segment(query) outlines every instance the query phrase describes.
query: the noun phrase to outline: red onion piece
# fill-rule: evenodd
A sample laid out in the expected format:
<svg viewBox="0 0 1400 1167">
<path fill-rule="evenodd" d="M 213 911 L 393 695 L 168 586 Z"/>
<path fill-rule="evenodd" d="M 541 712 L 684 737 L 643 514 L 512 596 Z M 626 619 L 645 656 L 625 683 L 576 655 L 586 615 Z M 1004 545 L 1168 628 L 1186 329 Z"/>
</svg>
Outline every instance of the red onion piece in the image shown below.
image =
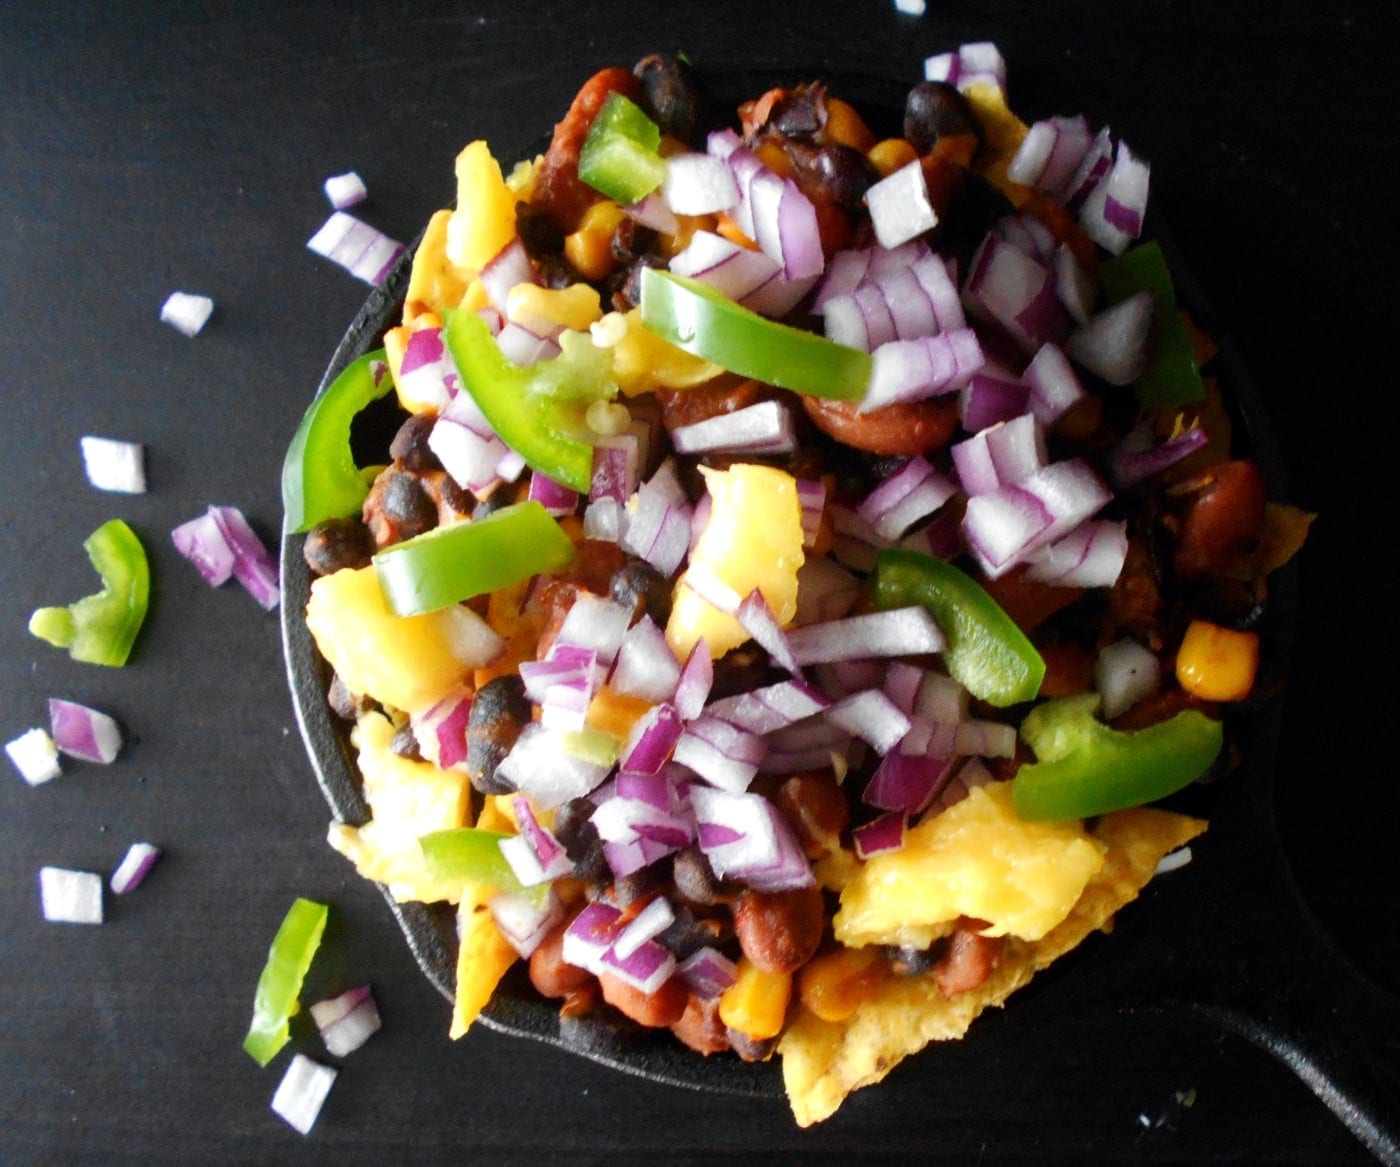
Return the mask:
<svg viewBox="0 0 1400 1167">
<path fill-rule="evenodd" d="M 334 1056 L 344 1057 L 358 1049 L 371 1036 L 381 1028 L 381 1019 L 369 985 L 364 985 L 337 996 L 312 1004 L 310 1011 L 328 1052 Z"/>
<path fill-rule="evenodd" d="M 569 754 L 564 747 L 567 735 L 533 722 L 526 727 L 500 766 L 499 772 L 518 789 L 527 794 L 538 809 L 547 810 L 589 793 L 602 783 L 612 767 Z"/>
<path fill-rule="evenodd" d="M 702 717 L 689 722 L 674 751 L 674 760 L 703 778 L 713 786 L 734 793 L 741 793 L 747 789 L 764 758 L 768 746 L 761 737 L 744 731 L 716 718 Z"/>
<path fill-rule="evenodd" d="M 1123 638 L 1100 649 L 1094 664 L 1095 687 L 1102 698 L 1100 713 L 1104 720 L 1112 720 L 1142 700 L 1156 693 L 1161 686 L 1162 666 L 1156 655 L 1131 638 Z"/>
<path fill-rule="evenodd" d="M 1117 146 L 1114 164 L 1104 179 L 1088 194 L 1079 210 L 1080 221 L 1094 241 L 1116 255 L 1121 254 L 1132 241 L 1140 236 L 1148 200 L 1150 177 L 1150 164 L 1134 156 L 1125 142 L 1120 141 Z"/>
<path fill-rule="evenodd" d="M 1062 539 L 1038 550 L 1028 556 L 1027 578 L 1054 585 L 1069 587 L 1110 587 L 1116 582 L 1125 562 L 1128 546 L 1125 522 L 1091 521 L 1082 523 Z"/>
<path fill-rule="evenodd" d="M 49 866 L 40 868 L 39 877 L 42 918 L 50 922 L 98 925 L 103 924 L 102 880 L 97 874 Z"/>
<path fill-rule="evenodd" d="M 51 735 L 55 746 L 60 752 L 79 759 L 101 764 L 109 764 L 115 760 L 123 741 L 120 728 L 115 720 L 108 715 L 80 704 L 50 697 L 48 704 Z"/>
<path fill-rule="evenodd" d="M 569 609 L 555 639 L 555 645 L 570 645 L 596 651 L 598 664 L 610 667 L 616 657 L 631 622 L 632 607 L 585 592 L 579 594 Z"/>
<path fill-rule="evenodd" d="M 911 728 L 911 720 L 879 689 L 869 689 L 843 698 L 826 710 L 824 716 L 834 724 L 865 741 L 883 756 L 893 749 Z"/>
<path fill-rule="evenodd" d="M 785 820 L 773 805 L 759 795 L 696 787 L 690 794 L 695 811 L 699 844 L 717 876 L 738 878 L 759 890 L 776 891 L 811 886 L 814 880 L 810 867 Z"/>
<path fill-rule="evenodd" d="M 323 189 L 333 209 L 344 210 L 365 200 L 368 194 L 367 187 L 357 172 L 351 171 L 329 177 L 323 182 Z"/>
<path fill-rule="evenodd" d="M 936 336 L 888 342 L 873 352 L 871 379 L 858 409 L 863 413 L 895 403 L 913 401 L 958 390 L 964 387 L 985 364 L 985 356 L 974 331 L 968 328 L 942 332 Z"/>
<path fill-rule="evenodd" d="M 674 465 L 668 460 L 649 482 L 642 485 L 627 505 L 624 531 L 620 542 L 623 548 L 644 559 L 665 576 L 671 576 L 680 565 L 690 547 L 692 511 L 674 478 Z"/>
<path fill-rule="evenodd" d="M 335 211 L 305 246 L 344 268 L 357 278 L 374 285 L 380 284 L 405 249 L 403 245 L 343 211 Z"/>
<path fill-rule="evenodd" d="M 1006 215 L 990 228 L 1001 240 L 1046 267 L 1051 264 L 1056 247 L 1056 237 L 1041 220 L 1031 215 Z"/>
<path fill-rule="evenodd" d="M 1001 757 L 1008 758 L 1014 756 L 1018 731 L 1014 726 L 1003 723 L 978 719 L 965 721 L 957 726 L 954 741 L 954 750 L 959 756 Z"/>
<path fill-rule="evenodd" d="M 702 637 L 692 648 L 682 669 L 674 696 L 674 703 L 680 716 L 687 721 L 699 716 L 709 696 L 713 682 L 713 662 L 705 641 Z"/>
<path fill-rule="evenodd" d="M 410 334 L 400 367 L 398 384 L 404 398 L 416 405 L 444 413 L 460 390 L 460 376 L 450 354 L 441 340 L 441 329 L 424 328 Z M 473 417 L 457 419 L 488 436 L 492 431 L 468 394 L 461 394 L 470 404 Z M 469 408 L 465 402 L 458 410 Z"/>
<path fill-rule="evenodd" d="M 794 673 L 798 673 L 798 666 L 788 645 L 786 634 L 759 589 L 754 589 L 739 606 L 735 614 L 740 624 L 769 655 L 775 663 Z"/>
<path fill-rule="evenodd" d="M 192 338 L 202 331 L 212 314 L 215 306 L 211 298 L 201 295 L 176 291 L 170 294 L 162 306 L 159 320 L 170 325 L 187 337 Z"/>
<path fill-rule="evenodd" d="M 1144 421 L 1128 433 L 1110 455 L 1110 474 L 1115 486 L 1123 490 L 1157 475 L 1207 444 L 1208 436 L 1202 427 L 1196 425 L 1153 447 L 1151 425 Z"/>
<path fill-rule="evenodd" d="M 1056 249 L 1053 265 L 1056 293 L 1074 321 L 1081 325 L 1087 323 L 1097 304 L 1100 290 L 1098 281 L 1080 265 L 1072 250 L 1064 243 Z"/>
<path fill-rule="evenodd" d="M 675 920 L 674 910 L 664 896 L 659 896 L 648 903 L 631 921 L 615 941 L 612 948 L 613 957 L 625 961 L 642 947 L 666 930 Z"/>
<path fill-rule="evenodd" d="M 970 549 L 990 578 L 997 578 L 1016 563 L 1040 536 L 1050 528 L 1052 517 L 1046 507 L 1033 493 L 1016 486 L 1004 486 L 969 498 L 963 521 L 963 531 Z"/>
<path fill-rule="evenodd" d="M 920 163 L 916 159 L 876 182 L 866 191 L 865 200 L 877 239 L 884 248 L 895 248 L 932 229 L 939 221 L 931 202 L 926 180 Z"/>
<path fill-rule="evenodd" d="M 871 524 L 884 539 L 894 541 L 915 523 L 936 511 L 956 493 L 956 487 L 921 456 L 915 456 L 876 487 L 857 509 L 857 514 Z"/>
<path fill-rule="evenodd" d="M 600 901 L 593 901 L 586 905 L 570 923 L 565 930 L 562 942 L 561 957 L 564 962 L 596 973 L 600 971 L 602 958 L 625 927 L 621 913 L 617 908 Z"/>
<path fill-rule="evenodd" d="M 561 642 L 557 637 L 545 660 L 521 662 L 519 669 L 526 693 L 534 703 L 543 705 L 550 700 L 551 689 L 558 687 L 587 690 L 590 697 L 596 688 L 598 669 L 598 655 L 596 649 Z"/>
<path fill-rule="evenodd" d="M 624 636 L 610 680 L 612 687 L 620 693 L 656 703 L 671 701 L 681 676 L 681 668 L 665 639 L 664 632 L 645 614 Z"/>
<path fill-rule="evenodd" d="M 797 663 L 802 666 L 830 662 L 860 660 L 875 657 L 893 657 L 943 651 L 947 640 L 925 607 L 918 605 L 830 621 L 787 632 L 788 645 Z"/>
<path fill-rule="evenodd" d="M 588 540 L 617 543 L 621 538 L 624 514 L 621 505 L 613 498 L 603 498 L 591 503 L 584 512 L 584 538 Z"/>
<path fill-rule="evenodd" d="M 669 267 L 672 272 L 697 279 L 729 298 L 741 303 L 775 277 L 780 270 L 780 265 L 766 254 L 742 246 L 712 232 L 697 231 L 683 250 L 672 257 Z"/>
<path fill-rule="evenodd" d="M 577 507 L 579 496 L 578 492 L 558 483 L 539 472 L 534 472 L 531 476 L 527 499 L 540 503 L 549 514 L 556 517 L 561 517 L 574 514 Z"/>
<path fill-rule="evenodd" d="M 26 782 L 34 787 L 61 775 L 58 751 L 52 739 L 44 729 L 36 727 L 23 733 L 5 744 L 5 752 Z"/>
<path fill-rule="evenodd" d="M 518 837 L 525 840 L 541 868 L 544 879 L 553 879 L 572 873 L 574 866 L 563 847 L 550 831 L 540 824 L 527 798 L 518 795 L 511 801 L 520 833 Z"/>
<path fill-rule="evenodd" d="M 975 255 L 964 293 L 964 301 L 976 315 L 1001 326 L 1025 352 L 1034 352 L 1047 341 L 1060 342 L 1070 330 L 1071 319 L 1058 298 L 1053 272 L 1046 266 L 989 233 Z"/>
<path fill-rule="evenodd" d="M 499 348 L 508 361 L 518 366 L 528 366 L 557 357 L 562 349 L 551 335 L 543 335 L 516 321 L 507 321 L 496 338 Z M 557 331 L 552 326 L 550 332 Z"/>
<path fill-rule="evenodd" d="M 266 611 L 277 607 L 280 601 L 278 570 L 270 555 L 239 509 L 231 506 L 210 506 L 209 511 L 234 556 L 233 576 Z"/>
<path fill-rule="evenodd" d="M 1104 127 L 1094 138 L 1074 174 L 1067 184 L 1064 200 L 1066 207 L 1072 211 L 1078 211 L 1088 197 L 1096 188 L 1110 169 L 1113 150 L 1112 140 L 1108 127 Z"/>
<path fill-rule="evenodd" d="M 640 201 L 622 208 L 627 216 L 638 224 L 663 234 L 674 235 L 680 231 L 680 224 L 675 213 L 668 205 L 660 189 L 651 192 Z"/>
<path fill-rule="evenodd" d="M 1047 465 L 1048 457 L 1044 433 L 1033 415 L 1028 413 L 993 427 L 976 436 L 984 439 L 999 485 L 1022 483 Z"/>
<path fill-rule="evenodd" d="M 82 436 L 79 441 L 88 482 L 97 489 L 115 493 L 142 494 L 146 492 L 146 482 L 144 466 L 144 446 L 138 443 L 92 436 Z"/>
<path fill-rule="evenodd" d="M 232 576 L 234 564 L 234 554 L 211 513 L 207 512 L 180 525 L 171 532 L 172 541 L 180 554 L 193 563 L 206 583 L 212 586 L 220 586 Z"/>
<path fill-rule="evenodd" d="M 662 182 L 661 193 L 671 211 L 681 215 L 700 215 L 729 210 L 739 201 L 739 191 L 731 172 L 724 160 L 711 154 L 681 153 L 667 159 L 666 175 Z"/>
<path fill-rule="evenodd" d="M 131 844 L 122 860 L 110 878 L 109 885 L 114 894 L 123 894 L 136 889 L 145 878 L 162 854 L 160 849 L 149 843 L 138 842 Z"/>
<path fill-rule="evenodd" d="M 830 706 L 830 701 L 818 690 L 804 681 L 789 680 L 714 702 L 705 709 L 705 716 L 718 718 L 748 733 L 766 735 L 818 714 Z"/>
<path fill-rule="evenodd" d="M 907 820 L 904 814 L 890 812 L 882 815 L 870 822 L 852 830 L 852 839 L 857 857 L 863 861 L 876 855 L 896 852 L 903 849 Z"/>
<path fill-rule="evenodd" d="M 737 966 L 717 949 L 706 946 L 699 949 L 677 965 L 676 974 L 682 978 L 694 994 L 704 1000 L 715 1000 L 737 981 Z"/>
<path fill-rule="evenodd" d="M 1132 383 L 1146 367 L 1151 329 L 1155 308 L 1153 292 L 1144 290 L 1099 312 L 1070 336 L 1066 345 L 1066 353 L 1079 364 L 1111 384 L 1122 386 Z"/>
<path fill-rule="evenodd" d="M 683 732 L 683 724 L 675 708 L 667 703 L 655 706 L 635 723 L 621 756 L 622 768 L 626 771 L 642 774 L 657 774 L 670 758 Z"/>
<path fill-rule="evenodd" d="M 974 433 L 1002 422 L 1006 422 L 1023 414 L 1029 405 L 1030 389 L 1017 378 L 996 375 L 985 370 L 972 376 L 968 385 L 962 392 L 961 409 L 963 428 Z"/>
<path fill-rule="evenodd" d="M 438 418 L 429 434 L 428 446 L 457 484 L 473 493 L 478 499 L 487 497 L 502 481 L 497 469 L 508 448 L 494 433 L 482 434 L 474 428 L 457 422 L 445 414 Z M 453 407 L 468 394 L 460 394 L 453 400 Z"/>
<path fill-rule="evenodd" d="M 614 949 L 610 949 L 601 957 L 599 971 L 616 977 L 641 992 L 649 995 L 655 993 L 673 974 L 676 964 L 675 957 L 667 949 L 652 941 L 647 941 L 626 957 L 619 956 Z"/>
<path fill-rule="evenodd" d="M 780 401 L 765 401 L 677 428 L 671 432 L 672 443 L 677 453 L 689 455 L 705 453 L 790 453 L 796 449 L 797 439 L 790 410 Z"/>
<path fill-rule="evenodd" d="M 1036 186 L 1058 198 L 1063 199 L 1093 140 L 1093 134 L 1086 118 L 1080 115 L 1073 117 L 1058 116 L 1033 123 L 1007 168 L 1007 175 L 1014 182 Z"/>
<path fill-rule="evenodd" d="M 301 1053 L 294 1055 L 272 1099 L 271 1109 L 302 1135 L 309 1134 L 337 1076 L 338 1070 L 315 1062 Z"/>
<path fill-rule="evenodd" d="M 885 755 L 862 795 L 862 802 L 878 809 L 912 815 L 918 814 L 928 806 L 947 782 L 956 764 L 950 757 L 908 754 L 899 748 Z"/>
<path fill-rule="evenodd" d="M 1085 396 L 1085 392 L 1067 357 L 1059 347 L 1049 342 L 1039 349 L 1022 374 L 1022 380 L 1030 387 L 1029 408 L 1043 426 L 1050 427 L 1070 408 Z"/>
<path fill-rule="evenodd" d="M 1006 67 L 1004 59 L 993 42 L 975 42 L 962 45 L 955 53 L 939 54 L 925 59 L 925 80 L 945 81 L 963 91 L 975 84 L 994 85 L 1004 96 L 1006 91 Z"/>
</svg>

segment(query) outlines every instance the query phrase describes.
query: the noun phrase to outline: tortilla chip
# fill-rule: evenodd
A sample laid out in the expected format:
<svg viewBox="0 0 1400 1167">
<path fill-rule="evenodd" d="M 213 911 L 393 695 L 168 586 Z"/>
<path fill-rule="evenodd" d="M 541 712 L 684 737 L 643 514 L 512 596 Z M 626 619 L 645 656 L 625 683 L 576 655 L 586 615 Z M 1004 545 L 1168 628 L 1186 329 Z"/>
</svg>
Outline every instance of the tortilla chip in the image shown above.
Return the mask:
<svg viewBox="0 0 1400 1167">
<path fill-rule="evenodd" d="M 1010 938 L 998 966 L 980 987 L 945 999 L 931 975 L 893 979 L 844 1022 L 825 1022 L 801 1008 L 779 1044 L 787 1093 L 797 1123 L 805 1127 L 829 1117 L 852 1091 L 881 1081 L 895 1065 L 930 1042 L 961 1038 L 983 1009 L 1001 1005 L 1010 994 L 1097 929 L 1105 929 L 1118 909 L 1135 898 L 1153 875 L 1161 858 L 1206 830 L 1204 821 L 1149 808 L 1134 808 L 1103 817 L 1093 834 L 1108 847 L 1105 861 L 1065 920 L 1036 943 Z"/>
</svg>

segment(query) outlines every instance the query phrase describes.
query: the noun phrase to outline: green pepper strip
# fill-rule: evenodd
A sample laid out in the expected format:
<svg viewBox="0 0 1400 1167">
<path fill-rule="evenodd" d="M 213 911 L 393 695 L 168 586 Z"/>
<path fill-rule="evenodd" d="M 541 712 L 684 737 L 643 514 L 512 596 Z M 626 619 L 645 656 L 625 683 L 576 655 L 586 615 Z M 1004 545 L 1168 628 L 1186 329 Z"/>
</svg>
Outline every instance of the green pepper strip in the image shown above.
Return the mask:
<svg viewBox="0 0 1400 1167">
<path fill-rule="evenodd" d="M 529 500 L 500 509 L 481 519 L 450 524 L 389 547 L 375 555 L 372 559 L 383 595 L 391 611 L 402 617 L 432 612 L 477 595 L 485 594 L 540 573 L 556 571 L 573 562 L 575 545 L 540 503 Z"/>
<path fill-rule="evenodd" d="M 1013 805 L 1018 815 L 1025 820 L 1056 821 L 1082 818 L 1154 802 L 1188 785 L 1207 771 L 1223 747 L 1222 725 L 1191 708 L 1155 725 L 1133 732 L 1114 730 L 1095 719 L 1097 693 L 1050 701 L 1031 712 L 1021 726 L 1021 736 L 1035 751 L 1038 761 L 1020 767 L 1012 786 Z"/>
<path fill-rule="evenodd" d="M 1023 632 L 981 586 L 954 566 L 922 553 L 888 548 L 878 553 L 873 581 L 874 606 L 883 610 L 924 604 L 949 641 L 942 655 L 950 674 L 974 696 L 1002 708 L 1035 698 L 1045 674 L 1045 662 Z"/>
<path fill-rule="evenodd" d="M 636 203 L 657 188 L 665 177 L 666 163 L 658 151 L 661 135 L 659 128 L 640 107 L 620 93 L 612 92 L 607 97 L 595 117 L 580 151 L 578 170 L 580 180 L 612 199 L 624 204 Z"/>
<path fill-rule="evenodd" d="M 474 828 L 451 828 L 423 835 L 418 840 L 428 871 L 434 880 L 444 882 L 473 882 L 488 885 L 503 893 L 522 896 L 537 906 L 542 906 L 549 893 L 549 883 L 528 887 L 521 884 L 498 845 L 510 835 Z"/>
<path fill-rule="evenodd" d="M 641 320 L 648 329 L 686 351 L 713 362 L 734 373 L 803 394 L 855 402 L 864 396 L 871 376 L 872 360 L 870 354 L 830 341 L 823 336 L 769 320 L 729 299 L 701 282 L 649 267 L 642 275 Z"/>
<path fill-rule="evenodd" d="M 27 626 L 32 634 L 56 647 L 66 648 L 75 661 L 118 667 L 125 664 L 148 610 L 150 585 L 149 563 L 141 541 L 124 521 L 115 518 L 98 527 L 83 544 L 91 563 L 103 581 L 103 589 L 66 607 L 46 607 L 35 610 Z"/>
<path fill-rule="evenodd" d="M 586 335 L 566 332 L 560 336 L 561 356 L 526 367 L 517 366 L 503 355 L 484 322 L 474 311 L 448 311 L 443 336 L 465 387 L 502 440 L 535 470 L 576 491 L 588 492 L 592 473 L 593 446 L 581 437 L 588 431 L 579 422 L 579 406 L 614 395 L 610 352 L 593 346 Z"/>
<path fill-rule="evenodd" d="M 326 905 L 298 898 L 288 911 L 275 937 L 257 986 L 252 1023 L 242 1046 L 261 1066 L 265 1066 L 290 1039 L 289 1020 L 299 1007 L 297 999 L 303 980 L 321 940 L 328 914 Z"/>
<path fill-rule="evenodd" d="M 1134 385 L 1140 406 L 1147 408 L 1171 408 L 1205 399 L 1205 388 L 1196 365 L 1189 333 L 1179 314 L 1173 282 L 1160 246 L 1150 241 L 1100 265 L 1100 279 L 1107 299 L 1114 304 L 1144 290 L 1152 291 L 1155 299 L 1150 340 L 1150 358 L 1146 369 Z"/>
<path fill-rule="evenodd" d="M 303 532 L 328 519 L 357 515 L 370 488 L 364 474 L 355 464 L 350 444 L 351 422 L 365 407 L 394 389 L 382 348 L 359 358 L 338 375 L 325 392 L 316 398 L 306 412 L 285 455 L 282 476 L 282 498 L 288 526 L 292 532 Z"/>
</svg>

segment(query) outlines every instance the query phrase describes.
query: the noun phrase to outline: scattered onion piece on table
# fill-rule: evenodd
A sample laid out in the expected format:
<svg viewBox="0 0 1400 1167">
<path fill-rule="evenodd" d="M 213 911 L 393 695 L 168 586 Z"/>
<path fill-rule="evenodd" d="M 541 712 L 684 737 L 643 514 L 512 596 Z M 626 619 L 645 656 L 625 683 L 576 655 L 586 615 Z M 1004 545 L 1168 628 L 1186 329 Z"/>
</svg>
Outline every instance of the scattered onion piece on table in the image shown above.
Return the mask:
<svg viewBox="0 0 1400 1167">
<path fill-rule="evenodd" d="M 61 772 L 56 745 L 48 733 L 40 727 L 34 727 L 5 744 L 5 751 L 24 779 L 32 786 L 41 784 L 59 776 Z"/>
<path fill-rule="evenodd" d="M 170 325 L 191 339 L 202 330 L 212 315 L 215 305 L 212 299 L 205 296 L 176 291 L 170 294 L 162 306 L 160 314 L 161 321 Z"/>
<path fill-rule="evenodd" d="M 125 894 L 135 889 L 143 881 L 162 853 L 160 849 L 149 843 L 138 842 L 132 844 L 121 862 L 110 878 L 110 887 L 114 894 Z"/>
<path fill-rule="evenodd" d="M 122 733 L 116 721 L 108 715 L 83 705 L 52 697 L 47 704 L 53 741 L 58 750 L 72 757 L 100 764 L 109 764 L 115 760 L 123 742 Z"/>
<path fill-rule="evenodd" d="M 100 490 L 118 493 L 141 494 L 147 492 L 144 465 L 144 447 L 138 443 L 93 436 L 84 436 L 79 439 L 86 475 L 91 485 Z"/>
<path fill-rule="evenodd" d="M 233 575 L 266 611 L 274 608 L 280 603 L 277 568 L 267 550 L 238 508 L 229 506 L 210 506 L 205 514 L 180 525 L 171 532 L 172 541 L 179 552 L 193 563 L 207 583 L 218 587 Z"/>
<path fill-rule="evenodd" d="M 335 210 L 344 210 L 365 200 L 368 194 L 367 188 L 357 172 L 350 171 L 343 174 L 332 176 L 325 180 L 323 187 L 328 199 Z"/>
<path fill-rule="evenodd" d="M 364 985 L 313 1005 L 309 1009 L 329 1053 L 342 1058 L 357 1049 L 381 1027 L 381 1019 L 369 985 Z"/>
<path fill-rule="evenodd" d="M 102 879 L 93 873 L 49 866 L 44 866 L 39 873 L 41 905 L 44 920 L 51 922 L 98 925 L 103 924 Z"/>
<path fill-rule="evenodd" d="M 315 1122 L 338 1073 L 335 1069 L 316 1062 L 302 1054 L 297 1054 L 291 1061 L 272 1099 L 271 1109 L 302 1135 L 308 1135 Z"/>
<path fill-rule="evenodd" d="M 343 211 L 337 210 L 306 244 L 309 249 L 344 268 L 357 278 L 372 285 L 380 283 L 404 250 L 404 245 Z"/>
</svg>

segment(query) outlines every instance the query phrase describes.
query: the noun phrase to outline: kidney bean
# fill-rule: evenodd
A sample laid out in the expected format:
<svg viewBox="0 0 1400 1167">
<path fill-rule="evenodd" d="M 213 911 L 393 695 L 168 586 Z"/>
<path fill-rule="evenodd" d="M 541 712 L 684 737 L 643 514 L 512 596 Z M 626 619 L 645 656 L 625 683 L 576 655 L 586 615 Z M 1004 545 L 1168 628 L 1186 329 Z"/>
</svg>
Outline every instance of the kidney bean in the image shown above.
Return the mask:
<svg viewBox="0 0 1400 1167">
<path fill-rule="evenodd" d="M 995 579 L 983 581 L 983 587 L 1021 630 L 1030 634 L 1053 615 L 1073 603 L 1083 595 L 1083 588 L 1051 586 L 1026 577 L 1025 569 L 1017 568 Z"/>
<path fill-rule="evenodd" d="M 517 674 L 508 674 L 491 679 L 475 693 L 469 714 L 467 734 L 468 769 L 472 787 L 484 794 L 511 793 L 516 787 L 497 775 L 497 769 L 531 719 L 531 704 L 525 693 L 524 683 Z"/>
<path fill-rule="evenodd" d="M 791 973 L 807 962 L 817 951 L 825 925 L 824 901 L 819 887 L 814 886 L 790 891 L 770 893 L 745 891 L 733 906 L 735 932 L 743 952 L 755 966 L 766 972 Z"/>
<path fill-rule="evenodd" d="M 865 413 L 859 413 L 855 403 L 807 396 L 801 397 L 804 408 L 815 425 L 830 437 L 857 449 L 877 454 L 910 456 L 926 454 L 945 445 L 955 432 L 959 421 L 958 396 L 954 395 L 891 405 Z"/>
<path fill-rule="evenodd" d="M 572 994 L 581 992 L 596 984 L 593 974 L 582 968 L 566 963 L 562 956 L 562 945 L 567 924 L 561 924 L 547 934 L 529 958 L 529 977 L 534 988 L 543 996 L 555 999 L 568 997 Z"/>
<path fill-rule="evenodd" d="M 1225 575 L 1256 547 L 1264 519 L 1267 491 L 1261 472 L 1253 462 L 1238 460 L 1215 465 L 1203 477 L 1207 482 L 1192 498 L 1182 519 L 1175 555 L 1175 568 L 1178 575 L 1187 578 L 1206 574 Z"/>
<path fill-rule="evenodd" d="M 564 118 L 556 125 L 550 145 L 538 170 L 532 205 L 550 216 L 565 233 L 575 230 L 584 211 L 601 196 L 578 178 L 578 166 L 580 151 L 596 115 L 610 93 L 615 92 L 634 100 L 640 96 L 641 84 L 631 72 L 619 67 L 608 67 L 593 75 L 579 90 Z"/>
<path fill-rule="evenodd" d="M 829 141 L 812 156 L 811 169 L 821 190 L 832 203 L 851 213 L 857 213 L 861 210 L 865 194 L 878 176 L 864 154 L 849 146 Z"/>
<path fill-rule="evenodd" d="M 369 530 L 359 518 L 353 517 L 328 519 L 314 526 L 307 534 L 303 548 L 303 557 L 312 571 L 318 575 L 327 575 L 346 568 L 358 569 L 368 566 L 375 549 L 374 542 Z"/>
<path fill-rule="evenodd" d="M 731 1048 L 729 1033 L 718 1013 L 719 999 L 707 1000 L 692 993 L 688 997 L 685 1010 L 680 1019 L 671 1026 L 672 1033 L 686 1046 L 706 1056 L 727 1051 Z"/>
<path fill-rule="evenodd" d="M 598 977 L 604 1000 L 632 1020 L 643 1026 L 653 1028 L 669 1028 L 682 1020 L 689 998 L 689 992 L 680 977 L 672 977 L 651 994 L 644 993 L 611 974 L 605 973 Z"/>
<path fill-rule="evenodd" d="M 1094 660 L 1088 649 L 1078 642 L 1054 640 L 1036 645 L 1047 667 L 1038 695 L 1043 698 L 1058 698 L 1091 691 L 1094 687 L 1093 672 Z"/>
<path fill-rule="evenodd" d="M 668 432 L 715 417 L 729 414 L 765 400 L 776 399 L 779 391 L 754 380 L 741 378 L 734 374 L 725 374 L 709 382 L 681 390 L 658 389 L 657 393 L 662 405 L 662 421 Z"/>
<path fill-rule="evenodd" d="M 778 789 L 773 801 L 793 829 L 809 859 L 814 859 L 839 848 L 841 833 L 849 825 L 850 813 L 846 797 L 830 769 L 795 775 L 784 781 Z"/>
<path fill-rule="evenodd" d="M 949 939 L 946 954 L 934 969 L 932 974 L 941 993 L 948 998 L 975 988 L 983 983 L 999 963 L 1004 945 L 1004 937 L 988 937 L 966 928 L 959 928 Z"/>
</svg>

